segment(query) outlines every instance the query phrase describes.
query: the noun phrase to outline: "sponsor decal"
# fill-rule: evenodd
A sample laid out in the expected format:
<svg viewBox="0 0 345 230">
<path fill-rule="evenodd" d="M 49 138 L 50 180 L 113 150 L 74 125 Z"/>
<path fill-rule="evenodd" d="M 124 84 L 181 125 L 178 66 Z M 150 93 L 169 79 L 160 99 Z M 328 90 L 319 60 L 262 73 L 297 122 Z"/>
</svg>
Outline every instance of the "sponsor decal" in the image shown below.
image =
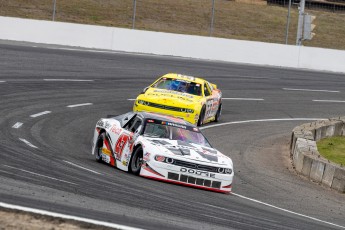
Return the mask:
<svg viewBox="0 0 345 230">
<path fill-rule="evenodd" d="M 182 167 L 180 168 L 180 172 L 185 173 L 201 176 L 213 178 L 215 178 L 216 174 L 215 173 L 205 172 L 207 171 L 202 171 L 194 169 L 190 169 Z"/>
<path fill-rule="evenodd" d="M 102 148 L 102 153 L 103 153 L 110 156 L 111 155 L 111 151 L 110 150 L 106 148 Z"/>
<path fill-rule="evenodd" d="M 128 164 L 128 162 L 124 160 L 123 159 L 122 164 L 123 166 L 127 166 Z"/>
<path fill-rule="evenodd" d="M 192 98 L 190 99 L 194 98 L 193 96 L 186 93 L 184 93 L 176 91 L 170 90 L 160 89 L 156 89 L 152 92 L 156 93 L 160 93 L 161 96 L 170 96 L 171 94 L 178 95 L 189 98 Z"/>
<path fill-rule="evenodd" d="M 112 133 L 116 134 L 120 134 L 122 129 L 118 127 L 115 125 L 114 124 L 110 130 Z"/>
<path fill-rule="evenodd" d="M 124 149 L 128 142 L 131 138 L 131 136 L 125 133 L 118 138 L 118 139 L 115 145 L 115 152 L 116 158 L 117 160 L 121 160 L 121 156 L 124 150 Z M 132 143 L 129 147 L 131 151 L 132 150 L 133 144 Z"/>
<path fill-rule="evenodd" d="M 143 161 L 145 162 L 149 162 L 150 158 L 150 155 L 152 155 L 148 152 L 146 152 L 143 157 Z"/>
<path fill-rule="evenodd" d="M 104 154 L 103 152 L 101 155 L 102 160 L 107 163 L 109 164 L 110 162 L 111 161 L 109 156 Z"/>
</svg>

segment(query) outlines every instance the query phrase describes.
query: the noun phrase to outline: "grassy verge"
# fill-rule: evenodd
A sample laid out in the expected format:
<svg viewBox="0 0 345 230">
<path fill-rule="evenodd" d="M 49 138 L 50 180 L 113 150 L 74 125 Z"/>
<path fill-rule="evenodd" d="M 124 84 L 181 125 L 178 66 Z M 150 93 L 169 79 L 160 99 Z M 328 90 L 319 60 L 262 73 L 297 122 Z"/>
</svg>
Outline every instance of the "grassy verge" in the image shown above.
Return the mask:
<svg viewBox="0 0 345 230">
<path fill-rule="evenodd" d="M 214 29 L 212 36 L 226 38 L 277 43 L 285 43 L 285 32 L 287 17 L 287 8 L 267 5 L 261 0 L 248 0 L 249 4 L 241 2 L 222 0 L 216 0 L 215 7 Z M 209 36 L 212 0 L 137 0 L 137 6 L 135 27 L 136 29 L 196 35 Z M 133 0 L 57 0 L 56 20 L 58 21 L 132 28 Z M 324 11 L 307 11 L 317 16 L 315 22 L 317 26 L 315 30 L 316 34 L 312 41 L 305 42 L 304 45 L 345 50 L 345 15 Z M 0 0 L 0 16 L 7 16 L 52 20 L 52 1 L 32 0 Z M 289 34 L 289 44 L 296 44 L 297 9 L 293 8 L 291 14 L 291 20 Z"/>
<path fill-rule="evenodd" d="M 331 161 L 340 164 L 345 165 L 345 137 L 343 136 L 336 136 L 329 138 L 323 139 L 317 142 L 318 151 L 319 151 L 322 156 Z"/>
</svg>

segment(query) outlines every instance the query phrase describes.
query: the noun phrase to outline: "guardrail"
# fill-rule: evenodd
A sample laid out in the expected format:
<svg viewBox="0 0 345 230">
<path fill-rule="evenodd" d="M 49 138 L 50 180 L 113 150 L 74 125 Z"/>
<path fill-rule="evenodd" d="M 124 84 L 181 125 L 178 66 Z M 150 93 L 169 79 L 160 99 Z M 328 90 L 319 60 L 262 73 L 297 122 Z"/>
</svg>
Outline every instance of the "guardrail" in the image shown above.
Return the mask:
<svg viewBox="0 0 345 230">
<path fill-rule="evenodd" d="M 290 154 L 294 167 L 297 172 L 313 181 L 324 185 L 340 192 L 345 192 L 345 168 L 341 165 L 333 163 L 321 156 L 317 149 L 316 141 L 327 137 L 336 136 L 345 136 L 345 117 L 338 117 L 340 118 L 335 118 L 308 123 L 298 126 L 293 129 L 292 134 L 290 150 L 291 150 Z"/>
<path fill-rule="evenodd" d="M 48 44 L 82 47 L 148 54 L 164 55 L 209 60 L 261 65 L 317 70 L 331 71 L 345 73 L 345 51 L 337 50 L 288 45 L 227 39 L 156 32 L 127 29 L 112 27 L 98 26 L 48 21 L 5 17 L 0 17 L 0 39 Z"/>
</svg>

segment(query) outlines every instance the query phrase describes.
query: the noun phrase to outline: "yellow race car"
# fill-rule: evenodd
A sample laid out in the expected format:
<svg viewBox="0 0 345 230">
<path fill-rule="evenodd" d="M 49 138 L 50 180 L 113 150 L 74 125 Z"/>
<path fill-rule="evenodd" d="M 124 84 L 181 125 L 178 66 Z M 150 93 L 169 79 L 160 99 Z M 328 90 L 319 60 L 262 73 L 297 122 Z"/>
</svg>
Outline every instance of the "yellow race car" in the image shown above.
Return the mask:
<svg viewBox="0 0 345 230">
<path fill-rule="evenodd" d="M 174 73 L 169 73 L 159 78 L 152 84 L 144 89 L 142 93 L 137 97 L 134 103 L 133 110 L 139 112 L 143 111 L 159 113 L 181 118 L 191 123 L 199 126 L 210 121 L 218 121 L 221 115 L 222 107 L 222 94 L 215 84 L 213 84 L 203 79 Z"/>
</svg>

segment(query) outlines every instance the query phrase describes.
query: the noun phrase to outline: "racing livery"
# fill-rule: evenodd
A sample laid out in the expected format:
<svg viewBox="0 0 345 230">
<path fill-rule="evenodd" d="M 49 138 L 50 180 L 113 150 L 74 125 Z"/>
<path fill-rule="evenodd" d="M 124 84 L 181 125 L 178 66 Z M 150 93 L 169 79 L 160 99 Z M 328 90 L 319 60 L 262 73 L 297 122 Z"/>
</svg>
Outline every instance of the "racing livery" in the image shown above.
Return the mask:
<svg viewBox="0 0 345 230">
<path fill-rule="evenodd" d="M 142 93 L 137 97 L 134 103 L 133 111 L 145 111 L 159 113 L 181 118 L 191 123 L 199 126 L 205 123 L 213 121 L 218 121 L 221 115 L 222 105 L 222 94 L 215 84 L 212 84 L 204 79 L 172 73 L 163 76 L 158 79 L 152 84 L 144 89 Z"/>
<path fill-rule="evenodd" d="M 197 127 L 181 119 L 177 118 L 153 113 L 143 112 L 130 112 L 119 116 L 108 118 L 103 118 L 98 121 L 95 128 L 92 144 L 92 153 L 99 162 L 103 161 L 121 170 L 131 172 L 137 175 L 157 180 L 178 184 L 225 193 L 231 192 L 233 177 L 234 176 L 232 160 L 212 147 Z"/>
</svg>

